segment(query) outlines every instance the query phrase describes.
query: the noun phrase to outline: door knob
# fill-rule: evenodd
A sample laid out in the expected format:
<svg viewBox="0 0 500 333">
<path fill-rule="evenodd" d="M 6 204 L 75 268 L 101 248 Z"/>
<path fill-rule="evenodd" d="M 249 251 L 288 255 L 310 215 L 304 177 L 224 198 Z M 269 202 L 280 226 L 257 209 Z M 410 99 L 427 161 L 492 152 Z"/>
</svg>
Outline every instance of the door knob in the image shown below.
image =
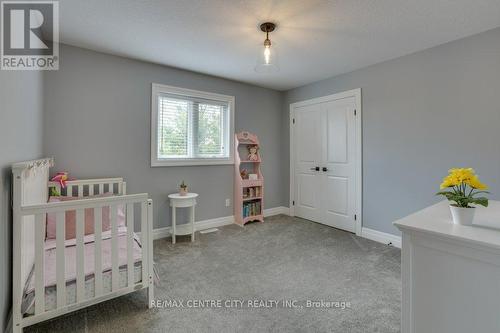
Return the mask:
<svg viewBox="0 0 500 333">
<path fill-rule="evenodd" d="M 323 172 L 327 172 L 328 170 L 328 168 L 327 167 L 323 167 L 322 170 Z"/>
<path fill-rule="evenodd" d="M 315 171 L 320 171 L 320 167 L 319 166 L 315 166 L 317 167 L 310 168 L 310 170 Z"/>
</svg>

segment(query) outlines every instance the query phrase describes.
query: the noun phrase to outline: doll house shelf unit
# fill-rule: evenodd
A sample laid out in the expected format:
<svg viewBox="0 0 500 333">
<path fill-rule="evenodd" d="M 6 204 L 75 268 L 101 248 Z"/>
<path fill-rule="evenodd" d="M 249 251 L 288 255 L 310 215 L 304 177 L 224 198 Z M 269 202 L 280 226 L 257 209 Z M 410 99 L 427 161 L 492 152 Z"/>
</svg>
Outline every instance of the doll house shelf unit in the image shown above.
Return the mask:
<svg viewBox="0 0 500 333">
<path fill-rule="evenodd" d="M 260 148 L 259 140 L 255 134 L 244 131 L 239 133 L 235 134 L 235 142 L 236 152 L 235 157 L 234 206 L 234 211 L 235 223 L 242 226 L 248 222 L 255 221 L 264 222 L 263 210 L 264 186 L 264 180 L 261 171 L 261 157 L 259 152 Z M 256 157 L 250 158 L 250 147 L 257 147 Z"/>
</svg>

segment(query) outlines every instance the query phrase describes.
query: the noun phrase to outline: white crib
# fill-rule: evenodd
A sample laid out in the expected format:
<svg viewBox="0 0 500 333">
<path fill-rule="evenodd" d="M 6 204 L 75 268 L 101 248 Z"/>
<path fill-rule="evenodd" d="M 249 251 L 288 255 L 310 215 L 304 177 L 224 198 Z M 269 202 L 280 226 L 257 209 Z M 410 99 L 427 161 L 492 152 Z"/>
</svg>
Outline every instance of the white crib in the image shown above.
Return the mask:
<svg viewBox="0 0 500 333">
<path fill-rule="evenodd" d="M 88 196 L 113 192 L 114 196 L 48 203 L 49 187 L 54 186 L 60 190 L 59 185 L 48 181 L 49 167 L 53 165 L 53 159 L 41 159 L 13 164 L 13 291 L 12 324 L 14 333 L 22 332 L 23 328 L 100 302 L 142 289 L 148 288 L 148 306 L 151 307 L 154 295 L 153 273 L 152 200 L 145 194 L 126 195 L 126 183 L 120 178 L 69 181 L 62 195 L 69 196 Z M 51 290 L 55 290 L 54 304 L 50 308 L 46 307 L 46 278 L 45 274 L 46 246 L 46 221 L 48 212 L 56 216 L 56 222 L 55 252 L 55 283 Z M 76 256 L 75 278 L 71 283 L 67 281 L 67 243 L 65 229 L 66 211 L 76 212 L 76 237 L 71 249 Z M 34 304 L 32 313 L 28 315 L 22 310 L 23 300 L 28 282 L 34 284 Z M 93 210 L 95 232 L 92 236 L 93 241 L 89 242 L 84 233 L 86 214 L 89 209 Z M 85 262 L 90 262 L 85 257 L 89 244 L 92 246 L 93 275 L 90 279 L 86 272 Z M 102 211 L 105 206 L 109 211 L 110 229 L 104 238 L 102 230 Z M 117 214 L 118 206 L 124 211 L 126 224 L 118 237 Z M 104 244 L 111 254 L 106 259 L 112 267 L 104 267 L 102 251 Z M 119 264 L 119 258 L 123 260 L 124 253 L 119 253 L 119 240 L 126 249 L 126 265 Z M 75 302 L 68 302 L 69 287 L 74 291 Z M 138 262 L 135 256 L 136 247 L 140 247 L 140 258 Z M 92 278 L 91 293 L 87 289 Z M 138 224 L 133 222 L 139 218 Z"/>
</svg>

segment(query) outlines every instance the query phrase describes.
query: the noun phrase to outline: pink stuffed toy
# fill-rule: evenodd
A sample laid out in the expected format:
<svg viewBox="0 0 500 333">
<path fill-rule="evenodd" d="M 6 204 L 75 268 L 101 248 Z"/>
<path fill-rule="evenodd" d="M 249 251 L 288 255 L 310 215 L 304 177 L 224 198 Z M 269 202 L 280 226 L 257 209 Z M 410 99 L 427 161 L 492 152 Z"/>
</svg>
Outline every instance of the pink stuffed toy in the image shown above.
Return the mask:
<svg viewBox="0 0 500 333">
<path fill-rule="evenodd" d="M 68 172 L 58 172 L 51 180 L 51 181 L 58 182 L 62 188 L 65 188 L 66 186 L 66 181 L 69 181 Z"/>
</svg>

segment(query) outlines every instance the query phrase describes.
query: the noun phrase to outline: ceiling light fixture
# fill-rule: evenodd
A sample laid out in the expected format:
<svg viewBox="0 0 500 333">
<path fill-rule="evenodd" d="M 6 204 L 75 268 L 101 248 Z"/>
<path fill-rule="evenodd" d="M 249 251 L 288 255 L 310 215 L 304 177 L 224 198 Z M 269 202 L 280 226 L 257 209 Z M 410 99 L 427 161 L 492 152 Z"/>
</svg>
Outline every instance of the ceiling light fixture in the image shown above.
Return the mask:
<svg viewBox="0 0 500 333">
<path fill-rule="evenodd" d="M 266 33 L 266 38 L 263 44 L 264 48 L 263 53 L 259 57 L 259 59 L 255 68 L 255 71 L 259 73 L 271 73 L 279 71 L 279 68 L 276 63 L 276 58 L 275 49 L 271 54 L 271 46 L 272 44 L 269 38 L 269 33 L 274 31 L 276 27 L 275 23 L 269 22 L 265 22 L 260 25 L 261 30 Z"/>
</svg>

